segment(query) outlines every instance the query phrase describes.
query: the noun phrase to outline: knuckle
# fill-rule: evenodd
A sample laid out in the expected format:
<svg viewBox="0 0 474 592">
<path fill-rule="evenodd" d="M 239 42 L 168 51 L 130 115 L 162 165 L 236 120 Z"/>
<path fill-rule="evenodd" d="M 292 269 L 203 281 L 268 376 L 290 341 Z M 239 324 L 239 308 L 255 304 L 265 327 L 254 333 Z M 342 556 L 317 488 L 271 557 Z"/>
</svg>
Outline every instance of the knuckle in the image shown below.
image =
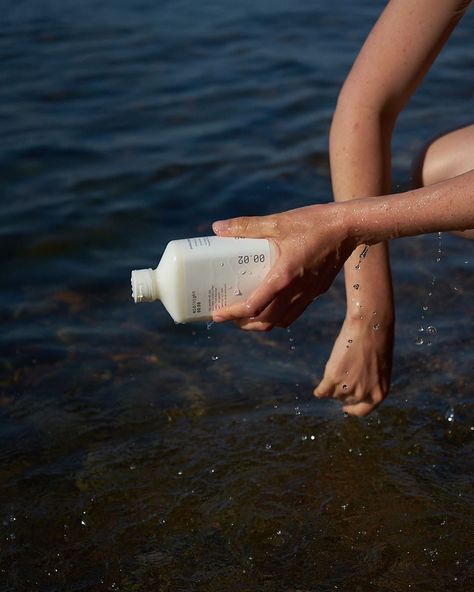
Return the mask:
<svg viewBox="0 0 474 592">
<path fill-rule="evenodd" d="M 279 217 L 275 215 L 271 215 L 268 220 L 272 229 L 272 234 L 278 238 L 281 234 L 282 226 L 281 221 Z"/>
<path fill-rule="evenodd" d="M 260 306 L 250 300 L 245 303 L 245 316 L 249 318 L 251 319 L 249 320 L 256 321 L 255 317 L 259 315 L 262 310 Z"/>
<path fill-rule="evenodd" d="M 251 309 L 251 319 L 253 320 L 257 320 L 257 316 L 258 318 L 264 310 L 264 307 L 263 307 L 259 305 L 252 305 L 250 311 Z"/>
<path fill-rule="evenodd" d="M 245 235 L 249 229 L 250 225 L 250 218 L 248 217 L 241 217 L 237 219 L 237 225 L 236 223 L 237 229 L 239 234 Z"/>
</svg>

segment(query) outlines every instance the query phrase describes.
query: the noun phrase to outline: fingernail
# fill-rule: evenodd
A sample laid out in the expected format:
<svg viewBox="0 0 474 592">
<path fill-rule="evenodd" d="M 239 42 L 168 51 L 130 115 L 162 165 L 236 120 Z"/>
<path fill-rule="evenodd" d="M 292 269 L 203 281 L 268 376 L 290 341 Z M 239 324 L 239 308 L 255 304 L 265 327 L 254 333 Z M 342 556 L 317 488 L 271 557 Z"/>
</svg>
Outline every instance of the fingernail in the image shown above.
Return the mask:
<svg viewBox="0 0 474 592">
<path fill-rule="evenodd" d="M 212 225 L 213 230 L 216 234 L 223 233 L 229 230 L 229 222 L 226 220 L 218 220 L 220 221 L 215 221 Z"/>
<path fill-rule="evenodd" d="M 222 322 L 226 320 L 224 317 L 218 316 L 213 316 L 213 321 L 217 323 Z"/>
</svg>

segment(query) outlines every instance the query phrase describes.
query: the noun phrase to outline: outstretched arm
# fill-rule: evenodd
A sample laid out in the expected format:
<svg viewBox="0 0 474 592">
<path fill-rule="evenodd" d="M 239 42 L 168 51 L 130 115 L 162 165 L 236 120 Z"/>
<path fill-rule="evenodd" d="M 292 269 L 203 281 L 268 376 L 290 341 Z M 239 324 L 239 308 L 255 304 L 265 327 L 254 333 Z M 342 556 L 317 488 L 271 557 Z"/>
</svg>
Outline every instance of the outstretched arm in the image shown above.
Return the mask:
<svg viewBox="0 0 474 592">
<path fill-rule="evenodd" d="M 266 237 L 274 242 L 278 254 L 276 263 L 260 286 L 246 302 L 215 312 L 215 320 L 239 320 L 245 315 L 254 317 L 275 300 L 275 294 L 280 295 L 295 282 L 299 283 L 303 294 L 309 291 L 308 303 L 328 289 L 343 264 L 360 245 L 375 245 L 392 239 L 442 231 L 463 231 L 474 227 L 474 169 L 466 173 L 442 182 L 402 193 L 364 198 L 340 203 L 314 205 L 261 217 L 242 217 L 213 223 L 213 230 L 220 236 Z"/>
<path fill-rule="evenodd" d="M 474 228 L 474 169 L 461 175 L 436 184 L 403 193 L 360 200 L 345 205 L 351 211 L 346 211 L 344 225 L 348 235 L 358 244 L 372 244 L 397 238 L 444 231 L 462 231 Z"/>
<path fill-rule="evenodd" d="M 328 289 L 343 264 L 360 245 L 376 245 L 392 239 L 442 231 L 463 231 L 474 227 L 474 169 L 449 180 L 403 193 L 365 198 L 339 203 L 309 206 L 262 217 L 242 217 L 214 223 L 213 230 L 220 236 L 266 237 L 274 242 L 278 254 L 276 262 L 266 278 L 246 302 L 215 312 L 215 321 L 238 320 L 244 317 L 257 317 L 261 310 L 265 309 L 288 290 L 293 294 L 295 285 L 299 285 L 297 302 L 303 298 L 306 305 Z"/>
</svg>

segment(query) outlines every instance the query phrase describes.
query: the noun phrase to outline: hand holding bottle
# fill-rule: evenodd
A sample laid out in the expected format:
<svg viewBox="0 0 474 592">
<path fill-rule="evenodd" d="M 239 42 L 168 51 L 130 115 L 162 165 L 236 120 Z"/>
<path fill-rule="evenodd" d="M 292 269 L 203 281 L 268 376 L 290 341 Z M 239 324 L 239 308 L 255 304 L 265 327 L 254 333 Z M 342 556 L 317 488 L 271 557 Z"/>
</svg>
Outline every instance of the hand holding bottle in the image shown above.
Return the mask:
<svg viewBox="0 0 474 592">
<path fill-rule="evenodd" d="M 298 318 L 312 301 L 327 290 L 344 263 L 358 243 L 348 235 L 348 226 L 344 220 L 346 209 L 337 204 L 326 204 L 309 206 L 288 211 L 283 213 L 259 217 L 242 217 L 213 223 L 213 230 L 219 236 L 238 236 L 270 239 L 275 246 L 277 254 L 276 260 L 265 279 L 246 301 L 216 312 L 213 317 L 216 322 L 234 320 L 244 329 L 265 331 L 277 326 L 286 327 Z"/>
</svg>

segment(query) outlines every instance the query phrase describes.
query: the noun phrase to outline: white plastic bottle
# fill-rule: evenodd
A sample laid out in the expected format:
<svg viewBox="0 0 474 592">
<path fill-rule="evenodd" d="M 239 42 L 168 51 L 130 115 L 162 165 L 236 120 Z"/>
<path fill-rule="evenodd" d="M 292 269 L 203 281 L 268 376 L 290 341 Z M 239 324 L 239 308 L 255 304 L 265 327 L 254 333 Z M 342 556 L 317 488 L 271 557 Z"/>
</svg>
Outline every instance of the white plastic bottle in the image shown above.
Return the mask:
<svg viewBox="0 0 474 592">
<path fill-rule="evenodd" d="M 254 291 L 270 269 L 274 260 L 274 246 L 266 239 L 256 239 L 209 236 L 170 241 L 167 246 L 157 268 L 134 270 L 131 275 L 132 295 L 135 303 L 150 302 L 159 299 L 176 323 L 211 320 L 213 311 L 244 301 Z"/>
</svg>

